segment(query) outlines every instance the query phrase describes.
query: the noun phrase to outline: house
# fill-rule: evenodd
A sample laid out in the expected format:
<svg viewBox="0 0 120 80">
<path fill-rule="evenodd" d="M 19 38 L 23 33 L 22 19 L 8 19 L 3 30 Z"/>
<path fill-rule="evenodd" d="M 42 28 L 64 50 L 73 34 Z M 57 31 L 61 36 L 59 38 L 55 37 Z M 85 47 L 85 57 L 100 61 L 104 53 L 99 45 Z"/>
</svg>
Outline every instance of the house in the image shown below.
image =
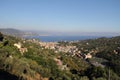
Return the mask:
<svg viewBox="0 0 120 80">
<path fill-rule="evenodd" d="M 20 48 L 19 50 L 23 56 L 23 53 L 28 51 L 27 48 Z"/>
<path fill-rule="evenodd" d="M 14 46 L 18 48 L 21 54 L 23 55 L 23 53 L 28 51 L 27 48 L 23 48 L 21 43 L 19 42 L 20 43 L 15 43 Z"/>
<path fill-rule="evenodd" d="M 57 64 L 58 66 L 62 65 L 62 61 L 60 59 L 54 58 L 54 60 Z"/>
<path fill-rule="evenodd" d="M 86 56 L 85 54 L 85 59 L 92 58 L 92 56 L 89 52 Z"/>
<path fill-rule="evenodd" d="M 20 41 L 19 43 L 15 43 L 14 46 L 15 46 L 19 49 L 20 49 L 22 45 L 21 45 Z"/>
</svg>

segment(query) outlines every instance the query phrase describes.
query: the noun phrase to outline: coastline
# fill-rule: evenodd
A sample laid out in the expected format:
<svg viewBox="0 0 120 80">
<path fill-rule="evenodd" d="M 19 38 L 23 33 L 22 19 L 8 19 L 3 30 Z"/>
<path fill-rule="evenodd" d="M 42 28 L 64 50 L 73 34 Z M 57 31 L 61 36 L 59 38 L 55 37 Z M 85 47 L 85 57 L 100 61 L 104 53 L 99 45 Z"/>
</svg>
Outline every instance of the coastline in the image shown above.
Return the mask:
<svg viewBox="0 0 120 80">
<path fill-rule="evenodd" d="M 91 39 L 95 39 L 103 37 L 101 36 L 27 36 L 23 38 L 28 39 L 37 39 L 44 42 L 53 42 L 66 41 L 77 41 Z M 108 37 L 110 36 L 106 36 L 104 37 Z"/>
</svg>

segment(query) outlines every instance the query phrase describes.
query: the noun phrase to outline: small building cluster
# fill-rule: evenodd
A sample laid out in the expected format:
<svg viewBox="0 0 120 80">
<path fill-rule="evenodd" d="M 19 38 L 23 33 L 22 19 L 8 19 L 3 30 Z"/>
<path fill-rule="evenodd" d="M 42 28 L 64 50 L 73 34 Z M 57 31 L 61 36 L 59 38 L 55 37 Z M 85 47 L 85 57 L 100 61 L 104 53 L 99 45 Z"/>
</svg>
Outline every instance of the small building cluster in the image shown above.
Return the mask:
<svg viewBox="0 0 120 80">
<path fill-rule="evenodd" d="M 29 41 L 37 44 L 41 46 L 43 50 L 44 49 L 53 49 L 55 52 L 56 53 L 62 52 L 67 53 L 72 56 L 76 56 L 75 55 L 81 58 L 86 58 L 84 59 L 92 58 L 92 55 L 90 54 L 95 53 L 97 52 L 93 50 L 92 51 L 88 51 L 90 52 L 86 54 L 82 54 L 80 50 L 77 50 L 79 49 L 75 46 L 65 45 L 67 46 L 60 46 L 58 42 L 44 42 L 33 39 L 31 40 L 29 40 Z M 87 44 L 89 45 L 88 42 Z"/>
<path fill-rule="evenodd" d="M 46 49 L 51 49 L 55 50 L 55 53 L 61 52 L 68 53 L 73 56 L 81 52 L 81 50 L 80 52 L 76 46 L 61 46 L 57 45 L 60 43 L 54 42 L 39 42 L 40 46 L 44 47 Z"/>
<path fill-rule="evenodd" d="M 14 46 L 18 48 L 21 54 L 24 55 L 22 54 L 28 51 L 27 48 L 22 47 L 22 45 L 19 41 L 18 43 L 15 43 Z"/>
</svg>

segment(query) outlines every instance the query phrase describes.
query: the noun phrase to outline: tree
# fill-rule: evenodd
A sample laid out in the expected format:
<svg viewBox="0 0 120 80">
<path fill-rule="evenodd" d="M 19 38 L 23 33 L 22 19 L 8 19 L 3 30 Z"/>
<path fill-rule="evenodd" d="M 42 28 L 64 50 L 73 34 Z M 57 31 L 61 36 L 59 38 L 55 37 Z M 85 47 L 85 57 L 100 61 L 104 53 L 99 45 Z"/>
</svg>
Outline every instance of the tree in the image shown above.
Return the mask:
<svg viewBox="0 0 120 80">
<path fill-rule="evenodd" d="M 0 41 L 3 41 L 3 35 L 0 31 Z"/>
</svg>

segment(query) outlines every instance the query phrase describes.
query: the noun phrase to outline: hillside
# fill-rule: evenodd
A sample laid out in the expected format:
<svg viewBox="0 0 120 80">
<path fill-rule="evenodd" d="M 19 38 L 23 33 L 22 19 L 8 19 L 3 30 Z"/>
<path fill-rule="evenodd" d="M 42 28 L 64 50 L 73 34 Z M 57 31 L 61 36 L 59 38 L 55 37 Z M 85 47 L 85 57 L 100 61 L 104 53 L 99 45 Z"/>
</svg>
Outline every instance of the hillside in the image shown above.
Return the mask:
<svg viewBox="0 0 120 80">
<path fill-rule="evenodd" d="M 120 42 L 120 37 L 106 38 L 101 38 L 93 40 L 87 40 L 76 42 L 68 42 L 50 43 L 46 43 L 38 41 L 34 39 L 28 40 L 22 39 L 15 37 L 5 35 L 0 35 L 1 38 L 3 36 L 3 38 L 0 42 L 0 79 L 7 80 L 108 80 L 109 76 L 112 80 L 120 80 L 120 73 L 119 75 L 120 65 L 116 63 L 120 63 L 120 54 L 119 50 Z M 87 58 L 84 56 L 88 54 L 89 52 L 92 57 L 91 58 Z M 102 65 L 96 65 L 92 63 L 97 62 Z M 108 74 L 110 71 L 110 75 Z M 7 78 L 10 77 L 9 79 Z"/>
<path fill-rule="evenodd" d="M 29 36 L 29 37 L 32 36 L 30 37 L 34 36 L 38 36 L 38 33 L 36 32 L 30 31 L 20 30 L 12 28 L 0 28 L 0 32 L 4 34 L 5 35 L 7 35 L 17 37 L 21 37 L 21 38 Z"/>
<path fill-rule="evenodd" d="M 8 28 L 2 28 L 1 27 L 0 32 L 6 35 L 16 36 L 20 36 L 19 37 L 24 35 L 25 33 L 22 31 L 16 29 Z"/>
</svg>

